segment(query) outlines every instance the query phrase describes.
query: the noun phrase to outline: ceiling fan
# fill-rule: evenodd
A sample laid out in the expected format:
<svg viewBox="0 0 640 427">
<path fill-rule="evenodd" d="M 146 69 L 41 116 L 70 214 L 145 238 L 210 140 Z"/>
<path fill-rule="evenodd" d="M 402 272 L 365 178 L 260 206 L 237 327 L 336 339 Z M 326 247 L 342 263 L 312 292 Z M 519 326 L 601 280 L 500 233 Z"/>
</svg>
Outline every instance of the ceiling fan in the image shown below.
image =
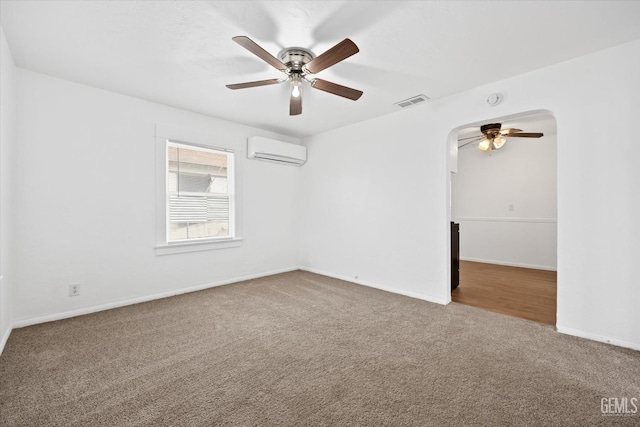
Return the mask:
<svg viewBox="0 0 640 427">
<path fill-rule="evenodd" d="M 225 85 L 230 89 L 239 89 L 290 82 L 291 93 L 290 100 L 290 115 L 298 115 L 302 113 L 302 82 L 307 81 L 311 87 L 320 90 L 355 101 L 361 97 L 364 92 L 314 77 L 313 75 L 359 52 L 358 47 L 348 38 L 339 43 L 317 57 L 310 50 L 298 47 L 286 48 L 279 53 L 279 59 L 273 56 L 249 38 L 245 36 L 236 36 L 231 39 L 273 67 L 284 73 L 286 77 L 242 83 Z"/>
<path fill-rule="evenodd" d="M 478 148 L 483 151 L 489 151 L 502 148 L 506 142 L 506 139 L 511 137 L 524 138 L 539 138 L 545 135 L 542 133 L 526 133 L 519 129 L 512 128 L 506 129 L 502 129 L 502 125 L 498 123 L 482 125 L 480 128 L 482 135 L 478 135 L 459 139 L 458 142 L 467 141 L 457 147 L 461 148 L 472 143 L 479 142 Z"/>
</svg>

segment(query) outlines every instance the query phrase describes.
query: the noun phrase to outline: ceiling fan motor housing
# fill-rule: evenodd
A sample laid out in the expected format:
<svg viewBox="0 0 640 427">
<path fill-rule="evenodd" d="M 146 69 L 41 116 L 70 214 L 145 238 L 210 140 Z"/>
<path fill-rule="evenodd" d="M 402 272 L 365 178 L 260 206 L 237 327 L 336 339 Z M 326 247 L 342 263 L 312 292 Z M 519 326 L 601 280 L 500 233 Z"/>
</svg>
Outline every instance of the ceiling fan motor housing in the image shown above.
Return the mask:
<svg viewBox="0 0 640 427">
<path fill-rule="evenodd" d="M 284 65 L 286 65 L 291 73 L 303 73 L 303 66 L 308 63 L 316 57 L 312 52 L 308 50 L 303 48 L 294 47 L 292 48 L 287 48 L 281 51 L 279 54 L 280 59 Z"/>
<path fill-rule="evenodd" d="M 492 123 L 494 124 L 490 124 L 482 125 L 480 129 L 483 134 L 489 136 L 496 137 L 499 133 L 501 128 L 501 124 L 499 123 Z"/>
</svg>

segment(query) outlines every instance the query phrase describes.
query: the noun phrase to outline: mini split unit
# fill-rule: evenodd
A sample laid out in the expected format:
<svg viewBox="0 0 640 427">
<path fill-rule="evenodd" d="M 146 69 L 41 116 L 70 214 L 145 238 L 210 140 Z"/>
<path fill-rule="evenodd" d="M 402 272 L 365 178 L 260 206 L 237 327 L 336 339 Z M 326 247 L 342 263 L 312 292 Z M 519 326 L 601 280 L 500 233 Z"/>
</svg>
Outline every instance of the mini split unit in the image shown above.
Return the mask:
<svg viewBox="0 0 640 427">
<path fill-rule="evenodd" d="M 307 159 L 307 148 L 304 146 L 276 140 L 258 136 L 248 137 L 247 153 L 248 158 L 252 159 L 261 160 L 283 164 L 299 166 L 303 165 Z"/>
</svg>

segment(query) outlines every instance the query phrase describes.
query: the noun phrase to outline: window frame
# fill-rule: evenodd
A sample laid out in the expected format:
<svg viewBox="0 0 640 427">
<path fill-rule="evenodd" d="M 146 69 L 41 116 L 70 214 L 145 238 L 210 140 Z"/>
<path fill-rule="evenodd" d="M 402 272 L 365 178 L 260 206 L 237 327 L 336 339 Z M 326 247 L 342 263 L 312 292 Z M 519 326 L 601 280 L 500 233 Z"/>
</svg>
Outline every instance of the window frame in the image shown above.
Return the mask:
<svg viewBox="0 0 640 427">
<path fill-rule="evenodd" d="M 155 181 L 156 189 L 156 242 L 155 249 L 156 255 L 165 255 L 179 253 L 220 249 L 242 246 L 241 227 L 241 171 L 242 145 L 240 141 L 232 141 L 224 143 L 215 140 L 209 135 L 198 134 L 197 132 L 174 129 L 164 126 L 156 125 L 156 177 Z M 197 238 L 169 241 L 169 209 L 168 172 L 168 148 L 170 143 L 191 147 L 230 153 L 228 171 L 230 186 L 228 190 L 229 200 L 229 236 Z"/>
</svg>

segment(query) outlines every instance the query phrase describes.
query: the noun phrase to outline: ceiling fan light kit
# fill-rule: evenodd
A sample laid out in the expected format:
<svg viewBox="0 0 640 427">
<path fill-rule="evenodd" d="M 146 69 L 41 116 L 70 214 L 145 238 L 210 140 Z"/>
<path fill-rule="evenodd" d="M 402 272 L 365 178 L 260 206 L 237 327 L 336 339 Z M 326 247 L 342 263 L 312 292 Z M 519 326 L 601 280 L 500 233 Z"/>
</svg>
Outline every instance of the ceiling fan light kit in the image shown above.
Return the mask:
<svg viewBox="0 0 640 427">
<path fill-rule="evenodd" d="M 502 148 L 506 141 L 506 140 L 507 139 L 502 136 L 498 136 L 494 138 L 492 142 L 495 149 L 499 149 Z"/>
<path fill-rule="evenodd" d="M 483 139 L 479 144 L 478 148 L 483 151 L 486 151 L 490 149 L 490 147 L 491 141 L 490 141 L 487 139 Z"/>
<path fill-rule="evenodd" d="M 502 124 L 498 123 L 484 124 L 480 128 L 482 135 L 459 139 L 459 142 L 463 141 L 467 141 L 457 147 L 462 148 L 472 143 L 479 142 L 478 147 L 481 151 L 490 151 L 502 148 L 505 144 L 508 138 L 512 137 L 521 138 L 539 138 L 545 135 L 542 133 L 525 133 L 520 129 L 511 128 L 507 129 L 502 129 Z"/>
<path fill-rule="evenodd" d="M 301 88 L 302 84 L 299 75 L 292 75 L 290 86 L 291 86 L 291 96 L 294 97 L 300 97 L 301 95 Z"/>
<path fill-rule="evenodd" d="M 231 39 L 273 67 L 286 74 L 286 78 L 265 80 L 225 85 L 232 90 L 268 85 L 277 84 L 289 81 L 291 90 L 290 95 L 290 115 L 298 115 L 302 113 L 302 82 L 307 81 L 312 88 L 343 97 L 354 101 L 360 98 L 364 92 L 320 79 L 311 76 L 359 52 L 358 47 L 349 39 L 345 39 L 322 54 L 316 57 L 310 50 L 297 47 L 283 49 L 279 54 L 279 59 L 273 56 L 249 38 L 245 36 L 238 36 Z"/>
</svg>

